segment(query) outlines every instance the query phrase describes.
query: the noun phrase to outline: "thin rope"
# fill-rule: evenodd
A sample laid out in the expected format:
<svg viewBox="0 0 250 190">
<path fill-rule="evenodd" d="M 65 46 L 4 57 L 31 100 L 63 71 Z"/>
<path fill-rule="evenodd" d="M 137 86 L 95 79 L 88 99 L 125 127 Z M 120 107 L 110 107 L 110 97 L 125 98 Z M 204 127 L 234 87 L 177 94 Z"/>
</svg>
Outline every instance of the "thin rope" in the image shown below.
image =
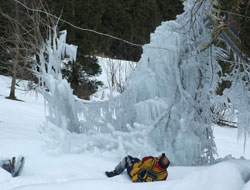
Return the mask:
<svg viewBox="0 0 250 190">
<path fill-rule="evenodd" d="M 121 38 L 113 36 L 112 35 L 100 32 L 90 29 L 80 27 L 73 24 L 57 16 L 42 10 L 36 9 L 31 8 L 29 7 L 17 0 L 13 0 L 28 10 L 35 12 L 39 12 L 50 16 L 56 18 L 59 22 L 59 20 L 79 30 L 84 31 L 91 32 L 100 35 L 108 37 L 113 39 L 118 40 L 133 46 L 140 47 L 155 49 L 157 49 L 169 51 L 180 54 L 181 55 L 189 55 L 189 53 L 184 53 L 169 49 L 170 48 L 156 47 L 148 45 L 144 45 L 131 42 Z M 220 10 L 222 12 L 226 12 L 240 16 L 244 16 L 244 17 L 246 16 L 234 13 L 228 11 Z M 191 55 L 191 57 L 199 56 L 201 58 L 205 58 L 210 59 L 210 57 L 208 57 L 197 55 Z M 242 62 L 238 62 L 223 60 L 225 62 L 232 63 L 236 63 L 240 64 Z M 250 18 L 250 17 L 248 17 L 246 18 Z"/>
<path fill-rule="evenodd" d="M 59 20 L 77 29 L 84 31 L 86 31 L 98 34 L 98 35 L 102 35 L 108 37 L 121 41 L 122 41 L 133 46 L 142 47 L 143 45 L 135 43 L 130 42 L 121 38 L 113 36 L 112 35 L 100 32 L 90 29 L 82 28 L 71 23 L 57 16 L 42 10 L 36 9 L 35 9 L 28 7 L 24 4 L 17 0 L 13 0 L 28 10 L 35 12 L 40 12 L 48 15 L 57 19 L 58 20 Z"/>
</svg>

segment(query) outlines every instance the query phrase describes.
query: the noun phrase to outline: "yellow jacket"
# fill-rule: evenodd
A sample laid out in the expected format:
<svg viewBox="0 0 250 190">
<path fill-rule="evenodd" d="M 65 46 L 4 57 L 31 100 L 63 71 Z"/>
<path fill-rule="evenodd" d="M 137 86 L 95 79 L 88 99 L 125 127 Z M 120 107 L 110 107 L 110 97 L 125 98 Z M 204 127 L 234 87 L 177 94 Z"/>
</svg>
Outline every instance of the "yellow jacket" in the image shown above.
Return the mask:
<svg viewBox="0 0 250 190">
<path fill-rule="evenodd" d="M 162 168 L 158 165 L 158 161 L 157 158 L 151 157 L 145 157 L 139 162 L 134 164 L 132 169 L 130 173 L 131 178 L 132 176 L 132 181 L 135 182 L 148 182 L 157 181 L 166 180 L 168 174 L 167 170 Z"/>
</svg>

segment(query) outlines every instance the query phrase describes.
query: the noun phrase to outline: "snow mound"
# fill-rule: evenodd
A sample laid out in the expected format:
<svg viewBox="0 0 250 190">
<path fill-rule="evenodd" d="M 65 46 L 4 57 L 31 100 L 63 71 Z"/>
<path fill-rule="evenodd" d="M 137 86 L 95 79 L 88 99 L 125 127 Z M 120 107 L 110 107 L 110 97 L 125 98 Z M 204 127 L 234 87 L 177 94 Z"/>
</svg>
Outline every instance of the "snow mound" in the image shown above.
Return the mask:
<svg viewBox="0 0 250 190">
<path fill-rule="evenodd" d="M 205 170 L 190 172 L 191 173 L 187 176 L 179 183 L 172 189 L 184 189 L 187 187 L 191 190 L 222 190 L 222 189 L 229 190 L 236 190 L 241 189 L 244 184 L 240 170 L 231 163 L 225 162 L 223 162 L 206 168 Z"/>
<path fill-rule="evenodd" d="M 50 181 L 37 184 L 32 184 L 20 186 L 14 189 L 23 190 L 54 190 L 58 189 L 62 190 L 66 190 L 70 189 L 79 190 L 83 188 L 86 190 L 98 189 L 107 190 L 119 189 L 124 190 L 130 189 L 131 190 L 139 190 L 137 189 L 149 190 L 156 189 L 181 190 L 238 190 L 243 188 L 244 190 L 248 189 L 250 183 L 248 182 L 245 186 L 246 173 L 249 178 L 250 172 L 249 166 L 244 168 L 240 166 L 249 165 L 249 161 L 245 161 L 241 160 L 234 161 L 230 160 L 232 161 L 228 161 L 205 167 L 171 167 L 169 170 L 169 178 L 167 181 L 150 183 L 132 183 L 125 173 L 119 176 L 112 178 L 107 178 L 98 176 L 98 174 L 96 178 L 85 178 L 66 180 L 59 180 L 52 182 Z"/>
<path fill-rule="evenodd" d="M 5 169 L 0 168 L 0 184 L 6 182 L 10 181 L 12 177 L 11 174 L 4 170 Z M 1 184 L 0 186 L 1 188 Z"/>
</svg>

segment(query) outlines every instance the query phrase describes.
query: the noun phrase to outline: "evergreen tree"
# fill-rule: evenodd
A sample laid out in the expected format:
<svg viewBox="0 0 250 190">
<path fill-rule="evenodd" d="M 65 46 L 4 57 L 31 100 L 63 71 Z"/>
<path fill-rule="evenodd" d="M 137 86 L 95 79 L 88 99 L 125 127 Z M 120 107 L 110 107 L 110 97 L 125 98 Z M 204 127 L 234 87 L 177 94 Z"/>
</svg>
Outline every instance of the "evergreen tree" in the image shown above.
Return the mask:
<svg viewBox="0 0 250 190">
<path fill-rule="evenodd" d="M 105 32 L 135 43 L 142 44 L 148 43 L 150 35 L 159 24 L 163 21 L 169 20 L 182 11 L 182 5 L 180 1 L 168 1 L 164 5 L 155 0 L 137 0 L 139 1 L 129 0 L 125 1 L 121 0 L 116 1 L 114 0 L 106 3 L 106 8 L 102 18 L 102 26 L 101 31 Z M 143 50 L 139 47 L 134 47 L 119 41 L 110 39 L 106 39 L 106 40 L 103 44 L 102 50 L 105 54 L 115 58 L 130 60 L 134 61 L 138 61 Z M 167 12 L 168 8 L 172 10 L 172 12 Z"/>
<path fill-rule="evenodd" d="M 74 90 L 74 94 L 81 98 L 87 98 L 91 93 L 95 92 L 96 88 L 102 83 L 90 79 L 90 77 L 98 74 L 102 71 L 100 67 L 97 63 L 97 60 L 94 54 L 95 52 L 95 48 L 96 40 L 95 36 L 91 33 L 84 32 L 63 24 L 60 28 L 60 30 L 66 29 L 68 32 L 68 43 L 74 44 L 78 46 L 78 52 L 76 62 L 72 63 L 70 62 L 66 63 L 63 72 L 65 78 L 67 78 L 71 85 Z M 62 18 L 72 23 L 73 24 L 83 28 L 91 28 L 96 29 L 96 24 L 101 19 L 98 15 L 99 10 L 98 1 L 100 0 L 92 1 L 70 0 L 66 0 L 54 3 L 53 1 L 49 2 L 54 5 L 55 13 L 62 11 Z M 96 9 L 93 8 L 96 4 Z"/>
<path fill-rule="evenodd" d="M 9 24 L 8 20 L 5 18 L 3 14 L 2 14 L 0 14 L 0 35 L 2 38 L 0 41 L 0 74 L 10 76 L 12 73 L 11 65 L 9 61 L 10 59 L 10 57 L 7 51 L 6 50 L 6 42 L 3 40 L 8 32 L 8 28 Z M 1 3 L 0 10 L 3 13 L 3 9 L 4 10 L 8 11 L 9 14 L 13 14 L 12 7 L 13 7 L 13 3 L 5 2 L 7 1 L 0 0 L 0 5 Z"/>
<path fill-rule="evenodd" d="M 250 35 L 249 37 L 250 30 L 250 1 L 244 1 L 239 4 L 239 13 L 242 15 L 244 15 L 244 17 L 240 17 L 240 23 L 241 29 L 240 34 L 242 38 L 242 44 L 247 52 L 249 52 L 250 48 Z M 250 53 L 249 56 L 250 58 Z"/>
</svg>

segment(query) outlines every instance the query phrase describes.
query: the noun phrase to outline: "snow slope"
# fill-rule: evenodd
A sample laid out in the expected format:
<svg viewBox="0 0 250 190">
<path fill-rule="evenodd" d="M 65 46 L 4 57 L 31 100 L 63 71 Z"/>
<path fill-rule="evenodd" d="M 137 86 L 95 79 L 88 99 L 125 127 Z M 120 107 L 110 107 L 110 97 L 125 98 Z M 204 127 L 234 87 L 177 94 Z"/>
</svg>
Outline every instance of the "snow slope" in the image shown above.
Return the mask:
<svg viewBox="0 0 250 190">
<path fill-rule="evenodd" d="M 28 93 L 21 90 L 17 90 L 17 97 L 24 101 L 13 101 L 4 98 L 9 95 L 10 78 L 2 76 L 0 78 L 0 157 L 8 157 L 17 156 L 22 154 L 26 157 L 26 161 L 22 176 L 13 178 L 6 172 L 0 168 L 0 190 L 66 190 L 70 189 L 75 190 L 81 189 L 90 190 L 105 189 L 110 190 L 114 189 L 147 190 L 157 189 L 180 190 L 236 190 L 241 189 L 245 190 L 250 189 L 250 182 L 246 182 L 250 179 L 250 160 L 234 160 L 230 159 L 220 162 L 212 166 L 196 167 L 170 167 L 168 180 L 163 182 L 145 183 L 132 183 L 125 173 L 119 176 L 112 178 L 108 178 L 104 175 L 104 171 L 113 169 L 123 155 L 116 155 L 110 152 L 100 153 L 97 151 L 89 153 L 73 154 L 67 154 L 60 152 L 53 152 L 48 150 L 43 143 L 43 139 L 39 133 L 39 127 L 45 119 L 44 112 L 43 100 L 41 96 L 36 97 L 35 93 Z M 243 155 L 243 147 L 242 142 L 237 142 L 237 130 L 214 126 L 215 139 L 220 157 L 230 154 L 234 157 L 239 158 Z M 250 159 L 250 154 L 248 145 L 244 157 Z M 23 89 L 21 82 L 19 89 Z"/>
</svg>

